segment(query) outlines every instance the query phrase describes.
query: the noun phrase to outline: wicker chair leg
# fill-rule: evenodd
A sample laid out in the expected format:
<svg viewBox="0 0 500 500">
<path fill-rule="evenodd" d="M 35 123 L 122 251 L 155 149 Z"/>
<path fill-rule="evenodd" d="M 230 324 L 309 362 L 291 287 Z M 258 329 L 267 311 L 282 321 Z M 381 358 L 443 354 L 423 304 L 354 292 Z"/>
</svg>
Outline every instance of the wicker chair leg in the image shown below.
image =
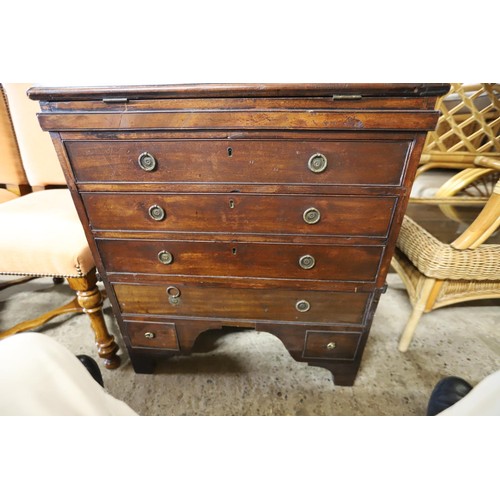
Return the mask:
<svg viewBox="0 0 500 500">
<path fill-rule="evenodd" d="M 434 288 L 436 281 L 435 279 L 426 279 L 423 284 L 417 301 L 414 306 L 413 311 L 407 323 L 404 331 L 400 339 L 399 346 L 399 351 L 403 352 L 407 351 L 412 340 L 417 325 L 422 315 L 428 308 L 428 300 Z"/>
</svg>

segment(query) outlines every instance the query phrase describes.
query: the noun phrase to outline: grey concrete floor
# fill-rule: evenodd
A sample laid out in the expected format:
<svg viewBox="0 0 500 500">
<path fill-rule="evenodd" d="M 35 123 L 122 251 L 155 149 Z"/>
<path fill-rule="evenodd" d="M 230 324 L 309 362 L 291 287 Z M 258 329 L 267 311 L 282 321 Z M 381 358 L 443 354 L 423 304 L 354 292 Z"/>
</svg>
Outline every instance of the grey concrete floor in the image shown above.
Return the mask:
<svg viewBox="0 0 500 500">
<path fill-rule="evenodd" d="M 105 316 L 109 329 L 121 346 L 122 367 L 113 371 L 102 369 L 106 390 L 115 397 L 124 401 L 141 415 L 411 415 L 424 415 L 429 395 L 436 382 L 446 375 L 459 375 L 474 384 L 500 367 L 500 301 L 474 302 L 446 308 L 424 315 L 409 351 L 403 354 L 397 350 L 397 341 L 410 312 L 408 297 L 397 275 L 388 274 L 388 292 L 381 298 L 354 387 L 335 386 L 327 370 L 294 361 L 279 340 L 269 333 L 252 331 L 222 334 L 216 333 L 205 334 L 197 344 L 198 350 L 189 357 L 177 357 L 160 364 L 153 375 L 135 374 L 129 360 L 108 302 L 105 303 Z M 49 277 L 0 291 L 0 330 L 53 308 L 73 297 L 67 285 L 54 285 Z M 88 319 L 83 315 L 66 315 L 53 320 L 37 330 L 56 339 L 76 354 L 86 353 L 98 360 Z"/>
</svg>

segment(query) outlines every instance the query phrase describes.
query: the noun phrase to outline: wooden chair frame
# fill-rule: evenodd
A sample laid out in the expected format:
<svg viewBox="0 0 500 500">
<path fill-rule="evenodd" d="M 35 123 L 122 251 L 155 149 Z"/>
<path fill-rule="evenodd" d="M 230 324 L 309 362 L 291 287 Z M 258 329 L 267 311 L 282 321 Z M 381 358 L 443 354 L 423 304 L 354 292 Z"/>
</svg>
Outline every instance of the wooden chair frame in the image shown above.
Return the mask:
<svg viewBox="0 0 500 500">
<path fill-rule="evenodd" d="M 89 318 L 95 337 L 98 355 L 103 359 L 104 366 L 109 369 L 116 369 L 120 364 L 120 359 L 117 355 L 118 347 L 113 336 L 109 334 L 102 311 L 102 306 L 106 296 L 105 291 L 101 292 L 97 286 L 96 272 L 95 268 L 84 277 L 70 277 L 66 278 L 71 289 L 76 293 L 76 297 L 66 304 L 43 314 L 39 317 L 21 322 L 0 333 L 0 340 L 20 332 L 32 330 L 41 326 L 58 316 L 71 313 L 85 313 Z M 27 277 L 9 282 L 2 288 L 23 283 L 38 277 Z"/>
<path fill-rule="evenodd" d="M 89 318 L 95 337 L 98 354 L 103 359 L 105 368 L 117 368 L 120 364 L 120 359 L 117 355 L 118 347 L 112 335 L 108 332 L 102 311 L 102 304 L 105 297 L 97 287 L 96 270 L 94 267 L 83 276 L 62 276 L 58 279 L 67 279 L 70 288 L 76 293 L 76 297 L 69 303 L 46 313 L 37 318 L 24 321 L 0 333 L 0 340 L 16 333 L 34 329 L 46 323 L 58 315 L 70 313 L 85 313 Z M 18 197 L 28 195 L 32 192 L 43 190 L 50 187 L 68 189 L 65 184 L 54 186 L 45 185 L 35 186 L 28 184 L 30 178 L 26 174 L 26 167 L 20 147 L 20 131 L 16 128 L 13 118 L 13 108 L 9 104 L 9 99 L 4 87 L 0 83 L 0 106 L 2 130 L 8 145 L 5 149 L 5 164 L 8 177 L 3 178 L 4 184 L 0 184 Z M 41 274 L 34 276 L 27 276 L 2 283 L 0 289 L 4 289 L 10 286 L 17 285 L 45 275 Z M 20 127 L 24 139 L 31 139 L 33 130 Z M 12 201 L 8 200 L 1 203 L 4 207 Z M 3 274 L 8 274 L 9 269 L 3 269 Z M 38 162 L 36 162 L 37 172 L 40 172 Z M 32 120 L 36 120 L 35 111 Z M 38 147 L 34 153 L 40 153 Z M 20 182 L 16 186 L 11 182 Z M 46 148 L 52 148 L 50 143 Z M 32 102 L 26 97 L 27 102 Z M 14 199 L 12 203 L 18 203 Z"/>
</svg>

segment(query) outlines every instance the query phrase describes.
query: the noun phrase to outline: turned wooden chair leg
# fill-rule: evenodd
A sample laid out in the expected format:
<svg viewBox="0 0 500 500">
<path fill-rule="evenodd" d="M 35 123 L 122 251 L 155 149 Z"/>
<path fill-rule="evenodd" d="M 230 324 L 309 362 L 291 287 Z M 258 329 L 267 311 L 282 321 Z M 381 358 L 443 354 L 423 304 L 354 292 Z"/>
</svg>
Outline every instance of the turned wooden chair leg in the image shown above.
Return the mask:
<svg viewBox="0 0 500 500">
<path fill-rule="evenodd" d="M 116 369 L 120 364 L 120 358 L 116 354 L 119 348 L 115 341 L 113 336 L 109 334 L 104 319 L 102 311 L 102 297 L 97 285 L 95 270 L 88 273 L 85 277 L 79 278 L 67 278 L 70 287 L 76 292 L 78 302 L 85 313 L 89 316 L 91 324 L 95 334 L 95 339 L 99 355 L 104 361 L 104 366 L 109 369 Z"/>
<path fill-rule="evenodd" d="M 407 351 L 414 335 L 415 330 L 419 320 L 428 307 L 428 302 L 437 280 L 431 279 L 426 279 L 422 286 L 417 302 L 414 306 L 413 311 L 407 323 L 404 331 L 400 339 L 399 346 L 399 351 L 403 352 Z"/>
</svg>

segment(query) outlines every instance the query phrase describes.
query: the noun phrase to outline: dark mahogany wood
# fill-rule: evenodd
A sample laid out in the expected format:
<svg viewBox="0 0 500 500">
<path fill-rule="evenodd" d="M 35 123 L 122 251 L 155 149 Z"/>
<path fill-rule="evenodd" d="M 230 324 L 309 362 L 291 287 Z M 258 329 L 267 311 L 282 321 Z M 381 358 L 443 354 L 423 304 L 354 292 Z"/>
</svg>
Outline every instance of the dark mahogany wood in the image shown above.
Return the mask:
<svg viewBox="0 0 500 500">
<path fill-rule="evenodd" d="M 273 278 L 277 279 L 375 282 L 383 251 L 383 246 L 360 246 L 306 245 L 279 243 L 249 243 L 182 241 L 164 240 L 160 241 L 120 240 L 97 240 L 105 267 L 109 273 L 134 273 L 157 274 L 167 276 L 183 275 L 200 276 Z M 308 255 L 315 259 L 314 267 L 308 269 L 300 266 L 300 259 Z M 169 252 L 172 260 L 170 264 L 161 263 L 159 257 L 160 252 Z"/>
<path fill-rule="evenodd" d="M 168 97 L 161 99 L 148 100 L 140 99 L 93 100 L 79 101 L 46 101 L 42 103 L 44 111 L 85 111 L 92 110 L 119 111 L 132 110 L 136 111 L 143 110 L 156 110 L 219 109 L 226 104 L 227 99 L 214 97 L 209 99 Z M 334 99 L 331 97 L 320 96 L 311 98 L 282 97 L 256 97 L 252 98 L 236 97 L 231 98 L 233 108 L 251 110 L 264 108 L 277 109 L 283 108 L 294 109 L 352 109 L 352 103 L 349 99 L 345 100 Z M 427 100 L 420 97 L 399 97 L 395 96 L 390 99 L 378 96 L 364 96 L 363 101 L 364 109 L 412 109 L 416 110 L 427 109 Z"/>
<path fill-rule="evenodd" d="M 392 255 L 427 130 L 434 128 L 438 116 L 434 108 L 437 97 L 448 91 L 448 84 L 219 84 L 193 85 L 30 89 L 30 98 L 41 100 L 41 128 L 50 132 L 98 268 L 104 282 L 136 372 L 152 373 L 157 361 L 179 354 L 190 354 L 200 333 L 238 328 L 258 329 L 277 336 L 294 359 L 331 370 L 336 385 L 353 385 Z M 310 156 L 321 153 L 328 161 L 323 172 L 312 172 L 308 165 Z M 150 172 L 140 168 L 138 157 L 148 152 L 156 162 Z M 307 225 L 303 214 L 312 207 L 320 212 L 320 220 Z M 149 212 L 153 205 L 163 208 L 164 217 L 154 221 Z M 303 256 L 313 256 L 315 265 L 306 270 L 299 264 Z M 168 252 L 172 260 L 160 262 L 159 256 Z"/>
<path fill-rule="evenodd" d="M 105 131 L 120 129 L 125 130 L 147 130 L 151 128 L 162 130 L 175 130 L 179 129 L 190 130 L 210 129 L 219 130 L 273 130 L 286 128 L 301 130 L 384 130 L 427 131 L 435 125 L 435 112 L 386 111 L 382 114 L 373 110 L 360 112 L 356 111 L 334 110 L 294 111 L 293 113 L 281 110 L 264 111 L 256 110 L 250 114 L 246 111 L 211 110 L 198 113 L 180 111 L 162 112 L 132 112 L 128 111 L 121 113 L 65 113 L 41 114 L 39 118 L 42 128 L 47 131 L 61 130 L 66 131 L 91 129 Z"/>
<path fill-rule="evenodd" d="M 405 161 L 413 141 L 368 141 L 360 134 L 350 140 L 308 141 L 306 136 L 301 140 L 288 141 L 262 140 L 194 140 L 97 142 L 77 141 L 66 141 L 65 146 L 73 166 L 75 177 L 78 182 L 120 183 L 124 182 L 159 183 L 199 182 L 233 184 L 243 183 L 316 184 L 342 185 L 349 184 L 399 186 L 402 179 L 402 165 Z M 323 172 L 313 173 L 308 167 L 308 160 L 316 153 L 322 153 L 328 160 L 327 168 Z M 144 172 L 138 165 L 138 157 L 144 152 L 149 152 L 156 160 L 156 169 Z M 358 158 L 363 158 L 365 175 L 361 178 L 355 174 Z"/>
<path fill-rule="evenodd" d="M 385 97 L 407 97 L 440 96 L 449 91 L 449 84 L 437 83 L 332 83 L 296 84 L 292 83 L 280 84 L 273 83 L 259 84 L 229 84 L 195 84 L 132 86 L 72 87 L 45 87 L 33 88 L 28 91 L 30 98 L 43 101 L 75 101 L 99 99 L 126 98 L 136 100 L 183 98 L 201 98 L 290 97 L 320 97 L 324 96 L 332 98 L 340 96 Z"/>
<path fill-rule="evenodd" d="M 163 349 L 171 351 L 179 351 L 179 345 L 175 323 L 154 322 L 152 321 L 147 322 L 143 321 L 125 321 L 124 324 L 132 346 L 155 349 Z"/>
<path fill-rule="evenodd" d="M 320 330 L 311 330 L 307 330 L 305 341 L 304 352 L 304 356 L 309 358 L 328 359 L 350 361 L 354 360 L 362 335 L 361 333 L 331 332 Z"/>
<path fill-rule="evenodd" d="M 150 194 L 136 193 L 131 197 L 130 193 L 115 194 L 88 193 L 83 192 L 82 197 L 94 231 L 143 231 L 181 233 L 226 233 L 237 234 L 246 233 L 314 236 L 319 235 L 387 237 L 397 200 L 397 196 L 352 196 L 256 195 L 236 193 L 222 194 Z M 165 216 L 160 220 L 152 219 L 149 208 L 156 205 L 165 211 Z M 304 214 L 312 209 L 319 211 L 319 220 L 309 223 L 304 219 Z"/>
<path fill-rule="evenodd" d="M 303 290 L 269 289 L 240 289 L 236 291 L 231 288 L 213 288 L 209 286 L 187 286 L 172 278 L 162 286 L 135 284 L 114 284 L 114 290 L 123 315 L 143 314 L 160 316 L 224 318 L 273 321 L 277 318 L 282 321 L 306 323 L 328 323 L 362 324 L 372 295 L 366 292 L 330 292 Z M 308 301 L 311 309 L 303 312 L 297 311 L 296 304 L 301 301 Z M 176 288 L 177 301 L 172 302 L 168 299 L 175 294 L 168 291 L 172 287 Z"/>
</svg>

